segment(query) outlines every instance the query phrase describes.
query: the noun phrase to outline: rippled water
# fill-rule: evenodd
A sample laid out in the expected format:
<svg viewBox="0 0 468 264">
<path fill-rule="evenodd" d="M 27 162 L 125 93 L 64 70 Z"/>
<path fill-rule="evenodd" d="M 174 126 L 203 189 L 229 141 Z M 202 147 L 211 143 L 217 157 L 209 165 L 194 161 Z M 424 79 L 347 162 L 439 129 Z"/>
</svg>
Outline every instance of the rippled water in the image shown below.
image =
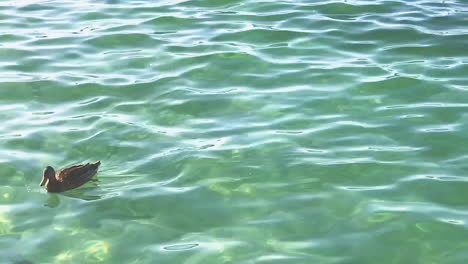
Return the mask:
<svg viewBox="0 0 468 264">
<path fill-rule="evenodd" d="M 106 1 L 1 1 L 0 9 L 0 263 L 439 263 L 464 263 L 468 258 L 467 137 L 468 123 L 468 6 L 466 1 L 266 1 L 242 0 L 142 1 L 110 0 Z M 44 166 L 62 167 L 101 159 L 100 182 L 61 194 L 48 194 L 38 186 Z"/>
</svg>

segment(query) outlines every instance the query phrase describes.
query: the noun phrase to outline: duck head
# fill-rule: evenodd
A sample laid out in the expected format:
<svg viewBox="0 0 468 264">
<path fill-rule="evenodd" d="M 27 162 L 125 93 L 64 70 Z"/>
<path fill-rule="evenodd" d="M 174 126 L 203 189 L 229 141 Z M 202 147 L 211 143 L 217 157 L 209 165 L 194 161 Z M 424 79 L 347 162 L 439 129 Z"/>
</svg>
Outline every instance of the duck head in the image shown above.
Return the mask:
<svg viewBox="0 0 468 264">
<path fill-rule="evenodd" d="M 44 169 L 43 177 L 42 182 L 41 180 L 40 186 L 44 186 L 48 181 L 54 181 L 56 180 L 55 175 L 56 174 L 54 169 L 50 166 L 47 166 L 45 170 Z"/>
</svg>

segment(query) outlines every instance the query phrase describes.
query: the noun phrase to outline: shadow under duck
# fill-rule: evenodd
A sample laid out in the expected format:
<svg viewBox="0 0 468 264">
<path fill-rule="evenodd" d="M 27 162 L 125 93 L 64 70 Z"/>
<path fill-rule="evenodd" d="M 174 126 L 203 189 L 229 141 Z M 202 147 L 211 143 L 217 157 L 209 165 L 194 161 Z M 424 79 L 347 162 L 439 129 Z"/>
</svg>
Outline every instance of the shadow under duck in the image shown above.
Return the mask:
<svg viewBox="0 0 468 264">
<path fill-rule="evenodd" d="M 100 161 L 96 161 L 98 162 L 78 165 L 73 166 L 62 170 L 57 173 L 51 166 L 47 166 L 43 174 L 43 178 L 40 186 L 44 186 L 48 192 L 52 192 L 56 193 L 74 189 L 82 185 L 91 180 L 96 174 L 101 163 Z"/>
</svg>

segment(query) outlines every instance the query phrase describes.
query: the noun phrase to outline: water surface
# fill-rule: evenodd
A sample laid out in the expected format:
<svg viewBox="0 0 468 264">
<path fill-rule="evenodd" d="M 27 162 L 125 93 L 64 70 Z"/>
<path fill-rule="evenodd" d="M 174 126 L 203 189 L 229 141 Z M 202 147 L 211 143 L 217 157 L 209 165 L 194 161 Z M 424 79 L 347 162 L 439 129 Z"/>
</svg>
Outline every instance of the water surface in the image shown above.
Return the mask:
<svg viewBox="0 0 468 264">
<path fill-rule="evenodd" d="M 0 263 L 12 263 L 352 263 L 464 263 L 468 257 L 467 154 L 468 104 L 467 2 L 461 1 L 268 1 L 241 0 L 207 1 L 140 1 L 110 0 L 104 1 L 1 1 L 0 6 Z M 43 168 L 49 164 L 57 168 L 101 159 L 100 181 L 63 194 L 48 194 L 38 186 Z"/>
</svg>

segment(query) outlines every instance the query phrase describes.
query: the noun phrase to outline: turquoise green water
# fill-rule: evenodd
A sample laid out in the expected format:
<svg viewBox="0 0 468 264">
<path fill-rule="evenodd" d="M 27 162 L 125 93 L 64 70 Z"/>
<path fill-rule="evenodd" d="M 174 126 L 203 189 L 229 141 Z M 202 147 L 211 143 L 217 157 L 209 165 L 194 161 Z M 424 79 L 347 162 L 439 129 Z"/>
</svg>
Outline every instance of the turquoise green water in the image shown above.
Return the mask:
<svg viewBox="0 0 468 264">
<path fill-rule="evenodd" d="M 106 1 L 1 1 L 0 11 L 0 263 L 230 263 L 465 263 L 468 258 L 468 135 L 468 3 L 464 1 L 268 1 L 241 0 L 145 1 L 110 0 Z M 38 186 L 45 166 L 62 167 L 101 159 L 100 181 L 63 194 L 49 194 Z"/>
</svg>

